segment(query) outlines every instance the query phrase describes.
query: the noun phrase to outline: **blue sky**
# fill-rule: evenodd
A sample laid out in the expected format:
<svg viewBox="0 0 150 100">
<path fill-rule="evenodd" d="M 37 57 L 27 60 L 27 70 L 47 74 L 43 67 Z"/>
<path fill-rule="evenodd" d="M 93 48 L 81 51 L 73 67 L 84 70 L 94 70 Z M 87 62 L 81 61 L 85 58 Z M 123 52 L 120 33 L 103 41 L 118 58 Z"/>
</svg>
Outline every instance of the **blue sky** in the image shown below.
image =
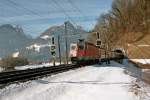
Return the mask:
<svg viewBox="0 0 150 100">
<path fill-rule="evenodd" d="M 77 25 L 79 25 L 83 27 L 84 29 L 89 30 L 93 28 L 96 22 L 96 21 L 100 14 L 105 13 L 109 11 L 111 7 L 112 0 L 0 0 L 0 24 L 8 24 L 19 25 L 24 28 L 25 33 L 29 34 L 34 37 L 38 36 L 39 34 L 49 27 L 53 26 L 54 25 L 60 25 L 64 23 L 64 21 L 68 21 L 68 20 Z"/>
</svg>

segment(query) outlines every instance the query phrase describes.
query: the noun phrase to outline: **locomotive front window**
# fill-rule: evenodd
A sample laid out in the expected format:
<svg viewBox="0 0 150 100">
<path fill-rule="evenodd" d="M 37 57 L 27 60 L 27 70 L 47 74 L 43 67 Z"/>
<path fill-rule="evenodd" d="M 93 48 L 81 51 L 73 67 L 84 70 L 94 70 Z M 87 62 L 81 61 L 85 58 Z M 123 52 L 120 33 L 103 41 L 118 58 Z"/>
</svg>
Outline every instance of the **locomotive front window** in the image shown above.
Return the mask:
<svg viewBox="0 0 150 100">
<path fill-rule="evenodd" d="M 79 45 L 79 49 L 82 50 L 84 50 L 84 45 Z"/>
<path fill-rule="evenodd" d="M 71 46 L 71 49 L 74 50 L 76 49 L 76 46 Z"/>
<path fill-rule="evenodd" d="M 84 50 L 84 46 L 85 44 L 84 40 L 79 40 L 78 46 L 79 50 Z"/>
</svg>

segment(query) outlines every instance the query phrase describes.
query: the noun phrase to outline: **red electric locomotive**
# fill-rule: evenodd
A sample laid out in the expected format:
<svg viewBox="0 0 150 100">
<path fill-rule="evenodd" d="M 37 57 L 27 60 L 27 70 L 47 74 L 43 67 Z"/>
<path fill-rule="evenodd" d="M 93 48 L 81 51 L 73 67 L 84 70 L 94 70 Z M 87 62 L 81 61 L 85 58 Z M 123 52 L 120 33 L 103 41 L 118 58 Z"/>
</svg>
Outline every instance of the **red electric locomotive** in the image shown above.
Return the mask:
<svg viewBox="0 0 150 100">
<path fill-rule="evenodd" d="M 72 63 L 79 63 L 77 64 L 81 63 L 79 64 L 84 63 L 99 63 L 100 61 L 101 55 L 100 48 L 93 44 L 88 42 L 86 42 L 82 39 L 80 39 L 78 43 L 72 43 L 70 46 L 70 55 Z"/>
</svg>

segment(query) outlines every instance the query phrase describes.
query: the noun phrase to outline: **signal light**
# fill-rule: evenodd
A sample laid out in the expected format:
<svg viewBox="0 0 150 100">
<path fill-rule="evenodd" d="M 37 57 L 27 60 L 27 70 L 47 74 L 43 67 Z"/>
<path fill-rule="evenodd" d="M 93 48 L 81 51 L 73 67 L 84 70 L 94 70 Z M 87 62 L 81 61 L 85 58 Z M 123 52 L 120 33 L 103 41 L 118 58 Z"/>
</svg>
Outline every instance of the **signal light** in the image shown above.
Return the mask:
<svg viewBox="0 0 150 100">
<path fill-rule="evenodd" d="M 52 56 L 56 56 L 56 52 L 54 51 L 52 51 L 51 54 Z"/>
<path fill-rule="evenodd" d="M 55 44 L 55 39 L 56 38 L 52 37 L 52 44 Z"/>
<path fill-rule="evenodd" d="M 54 58 L 56 55 L 56 46 L 55 45 L 51 45 L 50 52 L 51 50 L 51 54 Z"/>
<path fill-rule="evenodd" d="M 101 40 L 97 40 L 96 43 L 97 46 L 101 46 L 102 42 L 101 44 Z"/>
<path fill-rule="evenodd" d="M 50 52 L 51 51 L 56 51 L 56 47 L 57 46 L 53 45 L 52 44 Z"/>
</svg>

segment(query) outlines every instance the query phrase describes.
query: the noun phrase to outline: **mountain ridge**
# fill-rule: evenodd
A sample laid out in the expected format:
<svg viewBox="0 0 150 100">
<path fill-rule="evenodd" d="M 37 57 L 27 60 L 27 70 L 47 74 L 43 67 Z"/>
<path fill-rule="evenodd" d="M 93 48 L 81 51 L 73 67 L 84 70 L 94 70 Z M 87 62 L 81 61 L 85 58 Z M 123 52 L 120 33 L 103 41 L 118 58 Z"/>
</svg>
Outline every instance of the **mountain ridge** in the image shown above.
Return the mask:
<svg viewBox="0 0 150 100">
<path fill-rule="evenodd" d="M 66 51 L 65 44 L 65 28 L 64 24 L 62 25 L 54 26 L 50 27 L 43 32 L 42 32 L 40 36 L 39 36 L 30 43 L 31 44 L 27 46 L 27 47 L 20 51 L 21 55 L 25 56 L 31 60 L 32 61 L 47 61 L 51 59 L 50 49 L 51 43 L 51 37 L 53 36 L 55 37 L 56 53 L 57 58 L 58 56 L 58 36 L 60 36 L 60 44 L 61 54 L 64 58 L 65 56 L 65 49 Z M 68 22 L 66 27 L 67 27 L 68 46 L 68 50 L 69 52 L 70 43 L 75 42 L 77 42 L 79 38 L 83 38 L 86 39 L 88 37 L 89 33 L 84 30 L 80 27 L 76 27 L 72 24 L 69 22 Z"/>
<path fill-rule="evenodd" d="M 22 28 L 18 26 L 15 27 L 10 24 L 3 24 L 5 25 L 1 25 L 0 28 L 0 50 L 1 54 L 0 52 L 0 57 L 3 57 L 11 55 L 13 52 L 17 51 L 22 48 L 26 46 L 31 40 L 32 42 L 32 38 L 27 36 L 24 32 Z"/>
</svg>

